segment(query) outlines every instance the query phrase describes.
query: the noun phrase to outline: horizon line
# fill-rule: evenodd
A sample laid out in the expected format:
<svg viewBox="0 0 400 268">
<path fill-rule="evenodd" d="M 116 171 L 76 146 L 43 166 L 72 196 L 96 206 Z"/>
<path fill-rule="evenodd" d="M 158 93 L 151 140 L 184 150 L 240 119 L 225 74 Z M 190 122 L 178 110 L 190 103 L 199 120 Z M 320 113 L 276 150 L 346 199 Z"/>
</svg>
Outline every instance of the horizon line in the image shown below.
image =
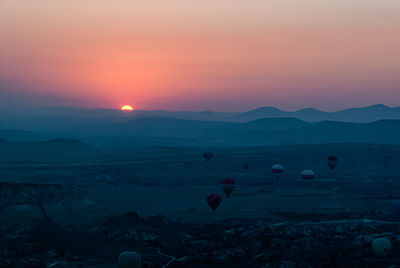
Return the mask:
<svg viewBox="0 0 400 268">
<path fill-rule="evenodd" d="M 135 109 L 135 105 L 133 111 L 123 111 L 119 108 L 95 107 L 91 108 L 68 106 L 46 106 L 32 108 L 36 110 L 47 109 L 60 109 L 83 110 L 88 111 L 105 110 L 119 112 L 131 113 L 136 112 L 158 112 L 156 111 L 163 112 L 199 112 L 222 113 L 233 114 L 250 112 L 265 108 L 269 108 L 278 110 L 283 112 L 292 113 L 311 109 L 319 112 L 328 113 L 333 113 L 347 110 L 356 109 L 370 108 L 375 107 L 383 107 L 391 109 L 395 109 L 400 108 L 400 106 L 391 106 L 381 103 L 369 105 L 363 106 L 353 106 L 332 111 L 326 111 L 312 107 L 313 106 L 308 106 L 294 110 L 288 110 L 284 109 L 274 106 L 260 106 L 242 111 L 233 112 L 225 111 L 220 111 L 203 109 L 197 110 L 198 109 L 193 110 L 181 109 L 177 110 L 159 109 L 148 109 L 150 110 L 142 109 Z M 12 109 L 5 109 L 10 111 L 14 109 Z"/>
</svg>

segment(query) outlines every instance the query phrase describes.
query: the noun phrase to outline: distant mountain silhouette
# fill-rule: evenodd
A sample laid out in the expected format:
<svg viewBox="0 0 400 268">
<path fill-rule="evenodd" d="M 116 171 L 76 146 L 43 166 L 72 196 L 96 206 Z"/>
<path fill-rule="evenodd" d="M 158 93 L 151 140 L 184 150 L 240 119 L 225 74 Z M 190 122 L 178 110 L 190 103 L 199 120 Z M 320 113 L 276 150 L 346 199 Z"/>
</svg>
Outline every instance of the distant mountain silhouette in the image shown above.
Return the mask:
<svg viewBox="0 0 400 268">
<path fill-rule="evenodd" d="M 381 120 L 368 123 L 357 123 L 333 121 L 306 122 L 299 119 L 282 117 L 278 118 L 264 118 L 246 122 L 207 121 L 197 120 L 188 120 L 169 118 L 155 118 L 148 117 L 131 119 L 124 122 L 110 123 L 94 123 L 78 124 L 74 126 L 69 125 L 67 131 L 47 131 L 48 135 L 54 137 L 67 137 L 71 139 L 55 139 L 38 142 L 12 143 L 11 146 L 20 146 L 26 148 L 46 148 L 85 149 L 86 144 L 113 146 L 206 146 L 212 145 L 231 146 L 259 146 L 297 144 L 348 143 L 400 144 L 400 120 Z M 0 144 L 9 143 L 3 140 Z"/>
<path fill-rule="evenodd" d="M 331 113 L 331 120 L 337 121 L 358 122 L 371 122 L 384 119 L 400 119 L 400 107 L 393 108 L 380 104 L 371 106 L 358 108 L 353 108 Z"/>
<path fill-rule="evenodd" d="M 273 107 L 263 107 L 243 113 L 225 113 L 205 111 L 183 111 L 171 112 L 159 110 L 155 111 L 142 111 L 124 112 L 117 110 L 83 110 L 71 108 L 63 108 L 50 115 L 23 117 L 1 118 L 0 123 L 0 139 L 29 142 L 46 140 L 62 137 L 84 141 L 89 144 L 118 146 L 131 145 L 137 146 L 158 145 L 162 146 L 169 145 L 179 146 L 192 145 L 231 145 L 238 146 L 300 144 L 350 142 L 400 144 L 400 108 L 393 108 L 383 105 L 375 105 L 370 107 L 353 108 L 330 113 L 320 111 L 312 108 L 308 108 L 292 112 L 283 111 Z M 74 143 L 63 140 L 48 142 L 47 146 L 63 146 L 67 148 Z"/>
<path fill-rule="evenodd" d="M 371 106 L 358 108 L 352 108 L 334 112 L 325 112 L 312 108 L 303 109 L 292 112 L 288 112 L 270 107 L 260 108 L 244 113 L 233 115 L 230 120 L 242 122 L 243 121 L 254 120 L 258 117 L 268 118 L 271 117 L 291 117 L 310 122 L 315 122 L 327 120 L 333 121 L 352 122 L 365 123 L 385 119 L 400 119 L 400 108 L 391 108 L 381 104 Z"/>
<path fill-rule="evenodd" d="M 132 113 L 132 117 L 160 117 L 182 119 L 192 120 L 213 121 L 242 122 L 246 122 L 264 118 L 278 118 L 276 117 L 296 118 L 304 121 L 311 122 L 326 121 L 324 120 L 345 122 L 366 123 L 386 119 L 400 119 L 400 107 L 393 108 L 380 104 L 371 106 L 358 108 L 353 108 L 342 110 L 335 112 L 325 112 L 312 108 L 307 108 L 291 112 L 284 111 L 274 107 L 261 107 L 256 109 L 241 113 L 200 112 L 186 111 L 175 112 L 161 111 L 135 111 Z"/>
<path fill-rule="evenodd" d="M 325 112 L 312 108 L 307 108 L 291 112 L 281 110 L 274 107 L 262 107 L 242 113 L 234 113 L 203 111 L 171 111 L 157 110 L 151 111 L 137 110 L 130 112 L 125 112 L 113 109 L 92 109 L 60 108 L 42 109 L 31 114 L 12 118 L 0 118 L 0 128 L 8 128 L 29 129 L 36 130 L 48 124 L 49 128 L 61 130 L 68 127 L 86 123 L 102 123 L 123 122 L 130 119 L 137 118 L 169 118 L 190 120 L 207 121 L 246 122 L 264 118 L 275 118 L 286 117 L 295 118 L 309 122 L 315 122 L 327 120 L 332 121 L 366 123 L 386 119 L 400 119 L 400 107 L 393 108 L 380 104 L 372 106 L 353 108 L 332 112 Z"/>
<path fill-rule="evenodd" d="M 75 134 L 77 130 L 84 131 L 88 131 L 87 126 L 106 124 L 122 124 L 133 119 L 148 118 L 159 118 L 214 122 L 248 122 L 260 119 L 269 118 L 293 118 L 308 122 L 333 121 L 343 122 L 366 123 L 387 119 L 400 119 L 400 108 L 393 108 L 379 104 L 366 107 L 348 109 L 335 112 L 325 112 L 310 108 L 303 109 L 292 112 L 285 111 L 272 107 L 262 107 L 249 111 L 241 113 L 232 113 L 205 111 L 165 111 L 161 110 L 149 111 L 136 110 L 131 112 L 124 112 L 119 110 L 105 109 L 50 108 L 37 111 L 32 111 L 32 114 L 6 117 L 0 115 L 0 130 L 0 138 L 8 139 L 18 141 L 35 141 L 60 137 L 67 137 L 78 138 Z M 11 129 L 20 129 L 26 131 L 17 131 Z M 145 123 L 147 124 L 151 123 L 151 120 Z"/>
</svg>

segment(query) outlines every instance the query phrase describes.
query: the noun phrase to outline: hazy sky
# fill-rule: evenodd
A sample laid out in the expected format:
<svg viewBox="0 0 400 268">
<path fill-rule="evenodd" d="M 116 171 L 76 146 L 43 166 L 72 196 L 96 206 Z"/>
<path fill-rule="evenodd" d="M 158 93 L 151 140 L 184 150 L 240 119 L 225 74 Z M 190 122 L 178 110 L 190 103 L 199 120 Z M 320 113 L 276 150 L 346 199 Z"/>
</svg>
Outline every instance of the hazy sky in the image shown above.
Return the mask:
<svg viewBox="0 0 400 268">
<path fill-rule="evenodd" d="M 336 0 L 332 1 L 310 0 L 160 0 L 0 0 L 0 105 L 47 106 L 57 105 L 87 107 L 118 107 L 126 103 L 141 109 L 245 110 L 259 106 L 270 105 L 290 110 L 308 106 L 328 110 L 379 103 L 400 107 L 400 0 Z"/>
</svg>

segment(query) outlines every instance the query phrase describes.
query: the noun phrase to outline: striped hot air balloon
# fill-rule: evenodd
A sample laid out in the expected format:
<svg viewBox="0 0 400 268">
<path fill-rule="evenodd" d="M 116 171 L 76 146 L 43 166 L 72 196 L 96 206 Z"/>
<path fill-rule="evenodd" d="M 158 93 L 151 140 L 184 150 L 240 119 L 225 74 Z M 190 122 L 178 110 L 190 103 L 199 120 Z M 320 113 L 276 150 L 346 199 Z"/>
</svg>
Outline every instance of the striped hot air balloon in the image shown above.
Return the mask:
<svg viewBox="0 0 400 268">
<path fill-rule="evenodd" d="M 142 266 L 142 260 L 141 256 L 137 253 L 135 252 L 131 252 L 128 251 L 121 253 L 118 259 L 118 267 L 121 268 L 141 268 Z"/>
<path fill-rule="evenodd" d="M 272 167 L 272 173 L 275 174 L 278 179 L 279 179 L 279 176 L 284 173 L 284 166 L 280 164 L 274 164 Z"/>
<path fill-rule="evenodd" d="M 222 189 L 228 198 L 233 191 L 235 187 L 235 182 L 234 180 L 230 178 L 227 178 L 221 181 L 221 183 Z"/>
<path fill-rule="evenodd" d="M 315 177 L 315 175 L 313 171 L 311 170 L 304 170 L 302 173 L 302 178 L 305 180 L 313 180 Z"/>
<path fill-rule="evenodd" d="M 222 201 L 222 199 L 220 195 L 213 193 L 209 195 L 206 200 L 210 207 L 213 211 L 213 212 L 218 208 Z"/>
</svg>

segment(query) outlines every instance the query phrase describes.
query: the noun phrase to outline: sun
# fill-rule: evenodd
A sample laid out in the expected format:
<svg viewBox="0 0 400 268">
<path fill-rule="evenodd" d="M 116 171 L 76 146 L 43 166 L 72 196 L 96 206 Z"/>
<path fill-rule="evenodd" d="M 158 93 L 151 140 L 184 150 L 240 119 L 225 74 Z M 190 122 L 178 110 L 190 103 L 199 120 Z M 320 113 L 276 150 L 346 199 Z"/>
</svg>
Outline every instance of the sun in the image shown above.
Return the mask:
<svg viewBox="0 0 400 268">
<path fill-rule="evenodd" d="M 121 107 L 121 110 L 124 111 L 133 111 L 133 107 L 129 105 L 125 105 Z"/>
</svg>

